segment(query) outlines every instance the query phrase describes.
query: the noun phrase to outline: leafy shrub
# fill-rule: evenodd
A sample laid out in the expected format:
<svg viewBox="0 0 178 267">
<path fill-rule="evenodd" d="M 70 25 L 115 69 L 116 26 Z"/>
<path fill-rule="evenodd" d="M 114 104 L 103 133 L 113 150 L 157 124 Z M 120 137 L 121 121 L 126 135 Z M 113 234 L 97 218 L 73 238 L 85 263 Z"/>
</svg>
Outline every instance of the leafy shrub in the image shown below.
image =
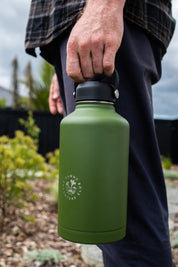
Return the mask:
<svg viewBox="0 0 178 267">
<path fill-rule="evenodd" d="M 49 164 L 53 166 L 57 169 L 59 168 L 59 149 L 57 149 L 53 152 L 51 152 L 47 153 L 46 157 L 47 157 Z"/>
<path fill-rule="evenodd" d="M 5 98 L 1 98 L 0 101 L 0 108 L 5 108 L 6 106 L 6 99 Z"/>
<path fill-rule="evenodd" d="M 34 223 L 36 219 L 35 218 L 33 215 L 29 215 L 22 213 L 21 215 L 22 217 L 25 222 L 29 222 Z"/>
<path fill-rule="evenodd" d="M 37 147 L 32 138 L 24 135 L 22 131 L 15 131 L 15 137 L 10 139 L 6 136 L 0 137 L 0 214 L 2 218 L 0 222 L 0 232 L 3 228 L 3 220 L 7 213 L 8 207 L 23 206 L 23 199 L 29 200 L 36 199 L 36 195 L 32 193 L 32 188 L 28 180 L 37 176 L 39 176 L 39 172 L 41 175 L 41 177 L 46 177 L 46 165 L 45 160 L 42 156 L 37 153 Z"/>
<path fill-rule="evenodd" d="M 56 180 L 54 179 L 58 178 L 59 174 L 59 158 L 60 152 L 59 154 L 59 149 L 57 149 L 53 152 L 51 152 L 47 153 L 46 157 L 50 166 L 51 166 L 51 169 L 50 173 L 51 179 Z"/>
<path fill-rule="evenodd" d="M 26 132 L 29 136 L 33 138 L 35 145 L 39 146 L 38 145 L 39 141 L 40 128 L 35 124 L 35 121 L 33 117 L 33 113 L 30 111 L 28 112 L 28 116 L 27 120 L 25 120 L 21 118 L 19 120 L 20 124 L 24 126 Z"/>
<path fill-rule="evenodd" d="M 59 160 L 60 154 L 59 149 L 57 149 L 53 152 L 49 152 L 46 156 L 47 160 L 48 158 L 48 162 L 52 167 L 50 174 L 52 180 L 53 179 L 54 181 L 52 185 L 49 189 L 49 191 L 51 194 L 55 202 L 57 202 L 58 198 L 58 185 L 59 169 Z"/>
<path fill-rule="evenodd" d="M 24 256 L 25 259 L 29 260 L 38 261 L 43 263 L 45 262 L 50 264 L 53 263 L 53 262 L 57 264 L 59 261 L 63 259 L 63 257 L 59 251 L 58 250 L 50 249 L 44 249 L 42 250 L 35 250 L 27 252 Z"/>
<path fill-rule="evenodd" d="M 162 155 L 161 159 L 163 168 L 167 170 L 171 169 L 172 165 L 172 162 L 170 158 L 168 157 L 163 157 Z"/>
<path fill-rule="evenodd" d="M 42 60 L 40 68 L 39 76 L 39 80 L 35 80 L 32 74 L 31 64 L 32 63 L 28 62 L 25 73 L 25 76 L 23 80 L 20 80 L 20 82 L 26 85 L 26 86 L 29 90 L 29 97 L 25 99 L 25 98 L 21 99 L 21 103 L 28 109 L 41 110 L 45 110 L 49 111 L 49 102 L 48 104 L 49 90 L 50 86 L 53 75 L 55 73 L 54 68 L 53 66 L 48 63 L 44 60 Z"/>
</svg>

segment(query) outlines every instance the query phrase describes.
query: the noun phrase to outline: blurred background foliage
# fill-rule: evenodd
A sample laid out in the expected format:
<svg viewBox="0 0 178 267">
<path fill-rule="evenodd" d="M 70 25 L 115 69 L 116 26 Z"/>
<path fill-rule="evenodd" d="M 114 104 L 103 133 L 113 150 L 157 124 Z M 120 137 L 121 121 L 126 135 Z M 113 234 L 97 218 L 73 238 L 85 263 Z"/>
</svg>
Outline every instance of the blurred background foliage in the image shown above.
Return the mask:
<svg viewBox="0 0 178 267">
<path fill-rule="evenodd" d="M 29 61 L 26 66 L 23 77 L 19 77 L 19 66 L 18 59 L 19 58 L 15 57 L 12 62 L 12 89 L 7 91 L 12 95 L 12 101 L 11 108 L 16 109 L 23 108 L 29 110 L 34 110 L 49 111 L 48 99 L 49 97 L 49 91 L 52 78 L 55 72 L 54 67 L 44 60 L 41 60 L 40 68 L 39 69 L 39 73 L 35 76 L 39 78 L 35 80 L 32 70 L 31 62 Z M 4 97 L 0 97 L 0 108 L 5 108 L 7 103 L 6 99 Z M 29 92 L 22 96 L 20 93 L 20 89 L 24 84 L 24 90 Z"/>
<path fill-rule="evenodd" d="M 22 208 L 26 208 L 26 201 L 33 201 L 37 200 L 38 196 L 34 193 L 33 194 L 33 189 L 30 183 L 31 179 L 46 179 L 51 180 L 52 184 L 50 191 L 54 196 L 53 199 L 57 202 L 57 183 L 59 172 L 58 165 L 59 167 L 59 149 L 58 149 L 44 157 L 38 153 L 39 129 L 34 120 L 32 112 L 29 112 L 28 119 L 25 121 L 21 119 L 21 122 L 24 126 L 27 136 L 23 131 L 17 130 L 13 139 L 5 135 L 0 137 L 0 219 L 0 232 L 4 231 L 3 230 L 5 219 L 8 213 L 9 209 Z"/>
<path fill-rule="evenodd" d="M 26 67 L 24 80 L 20 80 L 21 83 L 25 84 L 28 89 L 29 93 L 28 97 L 24 98 L 26 97 L 21 98 L 21 105 L 25 107 L 26 109 L 37 110 L 44 110 L 48 111 L 49 109 L 48 100 L 51 81 L 54 74 L 54 67 L 45 61 L 42 61 L 40 68 L 39 75 L 39 81 L 35 80 L 33 77 L 31 66 L 31 64 L 29 61 Z"/>
</svg>

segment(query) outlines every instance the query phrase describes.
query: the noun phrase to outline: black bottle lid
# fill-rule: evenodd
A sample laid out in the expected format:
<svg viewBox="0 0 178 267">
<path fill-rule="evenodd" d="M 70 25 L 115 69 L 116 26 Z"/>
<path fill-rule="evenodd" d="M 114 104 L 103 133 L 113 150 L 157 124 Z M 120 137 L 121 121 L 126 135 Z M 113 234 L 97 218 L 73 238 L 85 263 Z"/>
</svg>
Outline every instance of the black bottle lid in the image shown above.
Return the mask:
<svg viewBox="0 0 178 267">
<path fill-rule="evenodd" d="M 74 94 L 75 100 L 76 102 L 89 100 L 92 101 L 98 101 L 115 102 L 115 101 L 119 96 L 118 88 L 119 84 L 119 77 L 117 72 L 116 69 L 111 77 L 107 77 L 104 75 L 98 75 L 94 76 L 94 78 L 82 83 L 78 84 L 76 88 L 76 92 Z"/>
</svg>

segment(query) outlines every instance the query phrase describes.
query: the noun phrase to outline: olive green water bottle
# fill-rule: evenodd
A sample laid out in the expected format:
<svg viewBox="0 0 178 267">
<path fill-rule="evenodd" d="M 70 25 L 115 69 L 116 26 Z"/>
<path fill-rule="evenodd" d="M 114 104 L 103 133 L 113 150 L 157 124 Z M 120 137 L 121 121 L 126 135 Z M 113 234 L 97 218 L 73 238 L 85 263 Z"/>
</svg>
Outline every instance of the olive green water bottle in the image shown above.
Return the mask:
<svg viewBox="0 0 178 267">
<path fill-rule="evenodd" d="M 60 156 L 59 179 L 58 227 L 58 232 L 60 236 L 67 240 L 79 243 L 98 244 L 108 243 L 120 240 L 125 236 L 126 230 L 127 198 L 128 168 L 129 138 L 129 126 L 127 121 L 115 112 L 114 105 L 114 91 L 112 86 L 98 81 L 88 81 L 77 86 L 76 93 L 76 110 L 62 120 L 60 128 Z"/>
</svg>

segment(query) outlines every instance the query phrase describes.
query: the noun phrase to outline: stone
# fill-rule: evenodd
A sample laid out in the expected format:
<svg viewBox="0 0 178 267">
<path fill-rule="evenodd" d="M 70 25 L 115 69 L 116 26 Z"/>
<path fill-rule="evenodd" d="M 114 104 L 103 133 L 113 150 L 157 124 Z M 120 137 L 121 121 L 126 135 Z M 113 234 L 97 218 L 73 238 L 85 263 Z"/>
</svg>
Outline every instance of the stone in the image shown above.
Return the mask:
<svg viewBox="0 0 178 267">
<path fill-rule="evenodd" d="M 94 265 L 96 267 L 103 267 L 103 263 L 102 254 L 101 250 L 95 245 L 82 245 L 81 248 L 81 255 L 83 259 L 86 263 L 90 265 Z"/>
</svg>

